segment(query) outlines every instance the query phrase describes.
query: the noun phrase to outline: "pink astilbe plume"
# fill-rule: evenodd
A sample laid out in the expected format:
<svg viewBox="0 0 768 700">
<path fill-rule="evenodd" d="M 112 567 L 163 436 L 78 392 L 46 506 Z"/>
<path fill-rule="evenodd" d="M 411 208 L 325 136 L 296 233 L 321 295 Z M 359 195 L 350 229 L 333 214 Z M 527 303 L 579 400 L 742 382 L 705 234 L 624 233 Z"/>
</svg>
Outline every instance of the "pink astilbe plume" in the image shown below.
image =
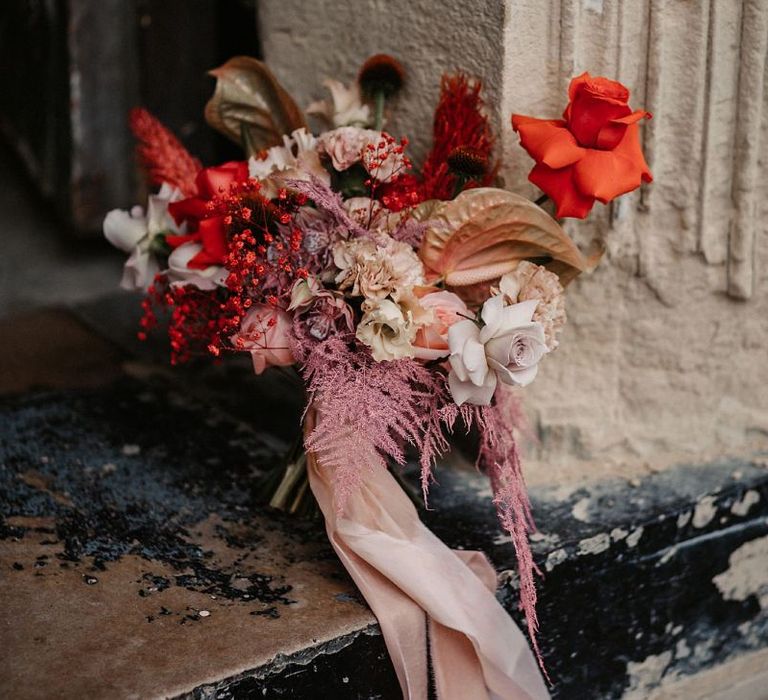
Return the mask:
<svg viewBox="0 0 768 700">
<path fill-rule="evenodd" d="M 331 216 L 339 226 L 344 227 L 349 233 L 349 237 L 365 237 L 370 235 L 369 231 L 361 226 L 350 217 L 343 205 L 343 200 L 340 194 L 336 192 L 316 177 L 310 176 L 309 180 L 292 179 L 286 180 L 286 186 L 304 195 L 314 202 L 317 208 Z"/>
<path fill-rule="evenodd" d="M 520 583 L 520 605 L 525 614 L 531 642 L 542 670 L 546 674 L 537 638 L 539 624 L 536 611 L 537 595 L 534 575 L 541 573 L 533 560 L 528 535 L 536 529 L 526 488 L 515 433 L 522 416 L 518 401 L 511 391 L 497 390 L 495 404 L 478 409 L 478 419 L 481 429 L 480 451 L 478 457 L 478 467 L 489 476 L 494 497 L 493 501 L 502 526 L 510 535 L 515 551 L 518 564 Z"/>
<path fill-rule="evenodd" d="M 333 466 L 336 502 L 339 510 L 343 510 L 346 498 L 358 488 L 364 477 L 364 469 L 386 468 L 385 455 L 400 465 L 405 463 L 404 445 L 410 444 L 420 451 L 424 478 L 428 484 L 431 466 L 434 459 L 449 447 L 443 429 L 450 430 L 459 412 L 449 395 L 444 373 L 431 370 L 414 360 L 404 359 L 388 362 L 375 362 L 367 348 L 355 346 L 354 339 L 335 336 L 315 345 L 305 356 L 306 360 L 303 371 L 310 401 L 319 410 L 319 422 L 306 441 L 306 448 L 317 453 L 323 462 Z"/>
<path fill-rule="evenodd" d="M 131 110 L 129 117 L 130 128 L 138 142 L 136 148 L 139 159 L 146 172 L 150 184 L 157 186 L 167 183 L 177 188 L 187 197 L 196 195 L 195 177 L 202 167 L 199 161 L 191 155 L 174 135 L 160 121 L 144 108 L 137 107 Z"/>
</svg>

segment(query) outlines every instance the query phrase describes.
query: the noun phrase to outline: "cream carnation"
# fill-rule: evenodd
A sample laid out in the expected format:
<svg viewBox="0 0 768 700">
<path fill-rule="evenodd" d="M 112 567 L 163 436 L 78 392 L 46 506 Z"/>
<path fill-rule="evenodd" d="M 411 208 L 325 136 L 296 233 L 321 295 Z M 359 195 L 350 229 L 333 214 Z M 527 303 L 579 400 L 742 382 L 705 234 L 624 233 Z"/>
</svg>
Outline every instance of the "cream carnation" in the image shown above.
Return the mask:
<svg viewBox="0 0 768 700">
<path fill-rule="evenodd" d="M 564 290 L 557 275 L 543 267 L 527 261 L 521 261 L 515 270 L 504 275 L 499 282 L 498 293 L 503 296 L 505 304 L 509 305 L 531 300 L 535 300 L 539 302 L 532 320 L 541 324 L 544 330 L 546 344 L 549 351 L 554 350 L 559 344 L 557 337 L 566 321 Z"/>
<path fill-rule="evenodd" d="M 335 280 L 341 290 L 349 289 L 352 296 L 361 296 L 371 299 L 382 299 L 390 295 L 396 295 L 399 291 L 424 284 L 424 271 L 421 261 L 409 245 L 382 235 L 376 239 L 366 238 L 358 238 L 338 243 L 333 250 L 334 264 L 339 270 Z"/>
</svg>

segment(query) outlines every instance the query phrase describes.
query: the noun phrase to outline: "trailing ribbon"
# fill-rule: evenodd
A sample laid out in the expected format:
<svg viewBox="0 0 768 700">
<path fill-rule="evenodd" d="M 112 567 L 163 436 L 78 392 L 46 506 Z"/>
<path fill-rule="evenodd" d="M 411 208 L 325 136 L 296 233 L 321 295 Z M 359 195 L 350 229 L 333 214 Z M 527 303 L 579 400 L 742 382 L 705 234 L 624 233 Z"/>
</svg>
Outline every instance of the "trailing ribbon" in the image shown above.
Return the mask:
<svg viewBox="0 0 768 700">
<path fill-rule="evenodd" d="M 525 638 L 495 597 L 496 572 L 481 552 L 451 550 L 422 524 L 411 501 L 388 470 L 376 468 L 367 472 L 364 482 L 356 492 L 346 498 L 343 513 L 338 512 L 333 483 L 333 465 L 322 464 L 313 452 L 307 454 L 307 466 L 310 486 L 325 517 L 327 533 L 335 551 L 377 617 L 405 699 L 428 700 L 430 662 L 437 700 L 542 700 L 550 697 Z M 305 435 L 309 435 L 317 422 L 315 409 L 309 408 L 305 421 Z"/>
</svg>

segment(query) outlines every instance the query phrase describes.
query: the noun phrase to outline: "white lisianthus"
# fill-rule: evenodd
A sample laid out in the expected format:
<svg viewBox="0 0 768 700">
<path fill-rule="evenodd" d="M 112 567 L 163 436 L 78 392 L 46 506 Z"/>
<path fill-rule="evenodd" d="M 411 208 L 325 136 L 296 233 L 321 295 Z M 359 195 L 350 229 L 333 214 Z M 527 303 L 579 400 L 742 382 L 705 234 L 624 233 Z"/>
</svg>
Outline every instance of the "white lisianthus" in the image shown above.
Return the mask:
<svg viewBox="0 0 768 700">
<path fill-rule="evenodd" d="M 460 321 L 452 325 L 448 332 L 450 370 L 449 384 L 454 400 L 460 405 L 466 402 L 478 405 L 489 405 L 499 380 L 510 385 L 525 386 L 533 381 L 537 373 L 539 360 L 547 351 L 544 329 L 540 323 L 531 320 L 539 302 L 534 299 L 505 307 L 503 296 L 495 296 L 485 302 L 481 314 L 484 324 L 482 328 L 472 320 Z"/>
<path fill-rule="evenodd" d="M 130 254 L 125 264 L 121 285 L 124 289 L 132 290 L 143 289 L 149 285 L 160 270 L 157 260 L 151 251 L 153 241 L 158 235 L 183 233 L 182 228 L 178 226 L 168 211 L 168 204 L 184 198 L 180 191 L 165 183 L 158 193 L 149 197 L 146 214 L 140 206 L 135 206 L 129 211 L 116 209 L 109 212 L 103 221 L 103 232 L 108 241 L 117 248 Z"/>
<path fill-rule="evenodd" d="M 407 357 L 414 357 L 414 348 L 412 342 L 415 337 L 418 327 L 411 314 L 404 308 L 393 300 L 387 298 L 383 299 L 366 299 L 362 306 L 363 316 L 357 329 L 356 336 L 359 340 L 370 347 L 373 358 L 377 361 L 395 360 Z"/>
<path fill-rule="evenodd" d="M 306 114 L 322 117 L 335 128 L 337 127 L 350 126 L 365 127 L 370 125 L 372 121 L 369 106 L 363 103 L 359 84 L 356 80 L 347 87 L 338 80 L 324 80 L 323 84 L 331 93 L 331 105 L 325 100 L 314 102 L 307 107 Z"/>
</svg>

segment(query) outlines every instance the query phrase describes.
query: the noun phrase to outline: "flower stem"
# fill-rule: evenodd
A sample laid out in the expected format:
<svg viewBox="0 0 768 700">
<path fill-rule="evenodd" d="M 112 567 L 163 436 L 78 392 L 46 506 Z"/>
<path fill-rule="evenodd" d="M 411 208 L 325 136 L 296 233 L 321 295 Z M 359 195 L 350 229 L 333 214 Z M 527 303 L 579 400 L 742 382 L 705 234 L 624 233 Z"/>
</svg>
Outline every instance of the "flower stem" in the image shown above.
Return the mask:
<svg viewBox="0 0 768 700">
<path fill-rule="evenodd" d="M 456 173 L 456 182 L 452 198 L 455 199 L 464 189 L 467 184 L 472 178 L 467 177 Z"/>
<path fill-rule="evenodd" d="M 240 125 L 241 143 L 246 155 L 246 158 L 254 157 L 258 154 L 258 150 L 253 142 L 252 136 L 247 124 L 241 121 Z"/>
<path fill-rule="evenodd" d="M 374 128 L 378 131 L 382 131 L 384 123 L 385 91 L 381 90 L 377 90 L 375 93 L 375 105 Z"/>
<path fill-rule="evenodd" d="M 303 451 L 300 455 L 287 466 L 282 480 L 276 490 L 269 503 L 270 506 L 281 510 L 290 510 L 300 498 L 296 497 L 292 497 L 294 490 L 297 486 L 301 486 L 300 482 L 306 475 L 306 455 Z M 300 487 L 299 497 L 302 490 Z"/>
<path fill-rule="evenodd" d="M 543 205 L 545 203 L 549 200 L 549 196 L 547 194 L 543 194 L 537 199 L 536 199 L 534 203 L 539 206 Z"/>
</svg>

